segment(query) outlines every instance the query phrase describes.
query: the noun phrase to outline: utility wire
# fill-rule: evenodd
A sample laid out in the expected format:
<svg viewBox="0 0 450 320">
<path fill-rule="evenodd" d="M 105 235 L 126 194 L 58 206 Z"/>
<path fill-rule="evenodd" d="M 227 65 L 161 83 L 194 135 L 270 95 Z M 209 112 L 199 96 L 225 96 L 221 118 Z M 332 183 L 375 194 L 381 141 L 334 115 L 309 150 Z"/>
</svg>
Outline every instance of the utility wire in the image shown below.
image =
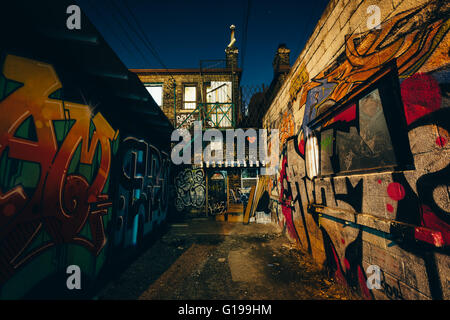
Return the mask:
<svg viewBox="0 0 450 320">
<path fill-rule="evenodd" d="M 144 31 L 133 13 L 125 1 L 124 3 L 126 8 L 129 14 L 137 27 L 137 29 L 133 26 L 124 14 L 123 15 L 119 6 L 115 0 L 111 0 L 111 2 L 122 18 L 143 43 L 144 45 L 161 65 L 168 73 L 171 78 L 175 83 L 175 80 L 167 67 L 162 60 L 157 51 L 147 37 Z"/>
<path fill-rule="evenodd" d="M 126 32 L 126 28 L 125 27 L 115 13 L 113 9 L 112 14 L 113 14 L 115 18 L 114 20 L 118 22 L 119 27 L 123 29 L 124 33 L 128 40 L 135 48 L 138 53 L 142 56 L 143 60 L 143 61 L 147 61 L 148 64 L 150 62 L 146 59 L 148 59 L 144 53 L 143 53 L 139 47 L 134 41 L 130 35 Z M 92 6 L 92 1 L 91 4 Z"/>
<path fill-rule="evenodd" d="M 248 26 L 249 18 L 251 7 L 251 0 L 248 0 L 247 3 L 246 10 L 244 12 L 244 20 L 245 18 L 243 25 L 244 28 L 243 33 L 242 47 L 241 64 L 241 68 L 243 71 L 244 73 L 244 66 L 246 50 L 247 38 L 248 30 Z"/>
<path fill-rule="evenodd" d="M 113 35 L 120 43 L 123 48 L 124 49 L 133 55 L 134 59 L 137 60 L 136 58 L 138 58 L 135 51 L 131 50 L 130 49 L 124 42 L 121 37 L 119 37 L 117 33 L 112 29 L 110 29 Z M 92 10 L 93 8 L 95 12 L 97 16 L 97 17 L 101 17 L 102 15 L 100 12 L 97 7 L 92 4 L 91 0 L 88 0 L 89 4 L 89 8 L 90 6 Z"/>
<path fill-rule="evenodd" d="M 144 63 L 151 65 L 151 63 L 147 55 L 144 54 L 141 49 L 135 42 L 127 31 L 127 30 L 114 11 L 115 10 L 112 10 L 115 18 L 114 20 L 118 22 L 118 26 L 122 29 L 128 40 L 134 47 L 139 54 L 140 54 L 143 59 Z M 120 17 L 125 20 L 130 27 L 132 27 L 131 26 L 128 21 L 123 15 L 118 7 L 113 3 L 114 6 Z M 161 77 L 159 73 L 155 71 L 156 75 L 159 77 Z M 123 46 L 127 47 L 128 49 L 130 48 L 125 45 Z M 91 7 L 95 7 L 92 4 L 91 5 Z M 132 30 L 136 33 L 134 29 Z M 95 8 L 97 11 L 98 12 L 97 8 Z M 173 79 L 172 75 L 170 75 L 172 78 Z"/>
<path fill-rule="evenodd" d="M 152 53 L 161 65 L 168 71 L 169 71 L 167 67 L 158 53 L 155 47 L 153 46 L 146 33 L 143 29 L 141 25 L 131 9 L 127 3 L 128 2 L 124 2 L 124 5 L 134 21 L 145 40 L 145 42 L 148 46 Z"/>
</svg>

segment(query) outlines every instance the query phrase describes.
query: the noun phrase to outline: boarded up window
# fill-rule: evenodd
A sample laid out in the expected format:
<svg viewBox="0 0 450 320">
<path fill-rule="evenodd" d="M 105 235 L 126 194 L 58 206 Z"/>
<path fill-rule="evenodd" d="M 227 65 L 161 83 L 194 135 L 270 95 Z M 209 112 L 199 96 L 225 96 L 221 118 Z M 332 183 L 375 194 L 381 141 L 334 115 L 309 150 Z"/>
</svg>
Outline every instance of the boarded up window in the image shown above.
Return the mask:
<svg viewBox="0 0 450 320">
<path fill-rule="evenodd" d="M 395 163 L 394 153 L 385 118 L 384 117 L 383 110 L 378 89 L 374 90 L 362 98 L 359 102 L 359 121 L 360 135 L 366 146 L 369 148 L 371 155 L 377 156 L 383 155 L 380 160 L 385 164 L 391 164 Z"/>
<path fill-rule="evenodd" d="M 379 168 L 392 167 L 397 164 L 382 105 L 379 90 L 375 89 L 361 98 L 357 101 L 345 107 L 330 120 L 324 124 L 320 130 L 320 174 L 325 175 Z"/>
</svg>

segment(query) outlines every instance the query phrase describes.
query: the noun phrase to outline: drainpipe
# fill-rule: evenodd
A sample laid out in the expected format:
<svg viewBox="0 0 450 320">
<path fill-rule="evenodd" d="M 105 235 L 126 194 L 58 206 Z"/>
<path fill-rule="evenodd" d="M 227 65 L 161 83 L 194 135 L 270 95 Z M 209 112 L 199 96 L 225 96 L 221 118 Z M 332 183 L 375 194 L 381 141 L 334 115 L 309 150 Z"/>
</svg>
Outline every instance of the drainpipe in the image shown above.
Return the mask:
<svg viewBox="0 0 450 320">
<path fill-rule="evenodd" d="M 174 127 L 176 128 L 177 121 L 176 118 L 176 83 L 174 79 L 173 80 L 174 96 Z"/>
</svg>

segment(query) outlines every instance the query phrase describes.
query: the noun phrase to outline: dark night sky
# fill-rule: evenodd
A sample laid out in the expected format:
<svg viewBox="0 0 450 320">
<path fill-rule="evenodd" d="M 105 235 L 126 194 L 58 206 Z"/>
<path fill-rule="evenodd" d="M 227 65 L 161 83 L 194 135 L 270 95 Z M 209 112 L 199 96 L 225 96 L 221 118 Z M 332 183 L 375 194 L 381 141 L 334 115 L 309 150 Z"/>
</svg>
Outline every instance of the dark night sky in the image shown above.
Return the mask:
<svg viewBox="0 0 450 320">
<path fill-rule="evenodd" d="M 245 17 L 248 6 L 248 0 L 208 0 L 168 0 L 164 1 L 144 0 L 77 0 L 80 6 L 128 68 L 164 68 L 135 34 L 129 24 L 136 28 L 134 22 L 136 18 L 159 57 L 167 68 L 199 68 L 199 60 L 225 59 L 224 50 L 230 40 L 229 26 L 233 23 L 236 27 L 236 45 L 239 50 L 239 56 L 242 60 Z M 272 60 L 279 44 L 284 42 L 291 51 L 291 66 L 298 56 L 326 6 L 329 0 L 251 0 L 248 21 L 247 38 L 244 61 L 242 84 L 269 84 L 272 79 Z M 136 50 L 135 45 L 141 48 Z M 127 9 L 132 11 L 132 16 Z"/>
</svg>

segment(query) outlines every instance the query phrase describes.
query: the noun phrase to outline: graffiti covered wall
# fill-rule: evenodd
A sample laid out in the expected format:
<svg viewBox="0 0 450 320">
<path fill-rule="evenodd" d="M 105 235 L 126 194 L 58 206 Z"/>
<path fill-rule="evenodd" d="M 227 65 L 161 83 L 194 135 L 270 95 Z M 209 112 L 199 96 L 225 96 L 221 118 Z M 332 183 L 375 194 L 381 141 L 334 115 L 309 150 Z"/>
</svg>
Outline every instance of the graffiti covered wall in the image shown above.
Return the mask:
<svg viewBox="0 0 450 320">
<path fill-rule="evenodd" d="M 278 173 L 270 182 L 272 205 L 278 216 L 278 222 L 285 227 L 289 237 L 312 255 L 318 263 L 328 266 L 340 282 L 355 289 L 367 299 L 450 299 L 448 280 L 450 268 L 448 250 L 450 243 L 450 199 L 448 189 L 450 180 L 449 115 L 449 49 L 450 5 L 444 1 L 426 1 L 422 4 L 406 1 L 380 1 L 339 1 L 329 5 L 279 93 L 263 119 L 265 127 L 279 129 L 286 112 L 293 112 L 296 132 L 283 141 Z M 366 284 L 370 264 L 381 268 L 381 288 L 370 290 Z M 375 4 L 382 12 L 379 26 L 371 28 L 367 8 Z"/>
<path fill-rule="evenodd" d="M 192 209 L 196 209 L 200 210 L 204 209 L 206 199 L 205 178 L 205 174 L 203 169 L 187 168 L 182 170 L 176 175 L 174 184 L 176 192 L 175 207 L 178 212 L 186 211 L 190 211 Z"/>
<path fill-rule="evenodd" d="M 154 224 L 164 221 L 167 207 L 168 156 L 143 140 L 130 137 L 124 139 L 120 137 L 118 129 L 112 128 L 100 111 L 95 112 L 89 105 L 64 99 L 64 93 L 66 89 L 51 64 L 11 54 L 2 54 L 0 58 L 0 264 L 0 298 L 21 298 L 34 287 L 49 279 L 56 274 L 66 274 L 66 269 L 70 264 L 79 266 L 84 277 L 95 279 L 105 264 L 109 240 L 112 236 L 112 225 L 119 225 L 117 233 L 126 228 L 133 229 L 131 241 L 121 242 L 118 235 L 116 245 L 129 246 L 136 243 L 138 225 L 132 223 L 136 216 L 142 216 L 145 229 L 142 234 L 150 232 Z M 117 174 L 112 169 L 119 154 L 122 169 Z M 112 178 L 120 181 L 117 191 L 111 183 Z M 125 221 L 122 229 L 119 220 Z"/>
<path fill-rule="evenodd" d="M 0 154 L 1 190 L 0 202 L 1 210 L 0 232 L 1 243 L 0 282 L 3 284 L 14 275 L 14 280 L 2 287 L 2 291 L 11 293 L 26 288 L 56 271 L 58 265 L 56 256 L 61 244 L 65 243 L 65 254 L 69 263 L 75 255 L 93 256 L 95 260 L 79 259 L 86 264 L 86 269 L 97 273 L 104 259 L 102 253 L 106 243 L 105 229 L 110 221 L 112 202 L 108 195 L 111 158 L 117 147 L 118 134 L 103 117 L 101 113 L 92 114 L 88 106 L 62 100 L 58 95 L 62 86 L 52 66 L 38 61 L 12 55 L 3 55 L 2 60 L 2 92 L 0 106 L 2 110 Z"/>
<path fill-rule="evenodd" d="M 115 239 L 115 245 L 123 248 L 132 245 L 139 245 L 143 240 L 144 236 L 151 232 L 156 226 L 160 224 L 166 219 L 168 208 L 168 184 L 170 171 L 170 160 L 166 152 L 161 152 L 154 146 L 143 140 L 132 137 L 127 137 L 121 143 L 118 151 L 120 164 L 118 175 L 118 188 L 116 198 L 118 202 L 117 209 L 117 221 Z"/>
</svg>

